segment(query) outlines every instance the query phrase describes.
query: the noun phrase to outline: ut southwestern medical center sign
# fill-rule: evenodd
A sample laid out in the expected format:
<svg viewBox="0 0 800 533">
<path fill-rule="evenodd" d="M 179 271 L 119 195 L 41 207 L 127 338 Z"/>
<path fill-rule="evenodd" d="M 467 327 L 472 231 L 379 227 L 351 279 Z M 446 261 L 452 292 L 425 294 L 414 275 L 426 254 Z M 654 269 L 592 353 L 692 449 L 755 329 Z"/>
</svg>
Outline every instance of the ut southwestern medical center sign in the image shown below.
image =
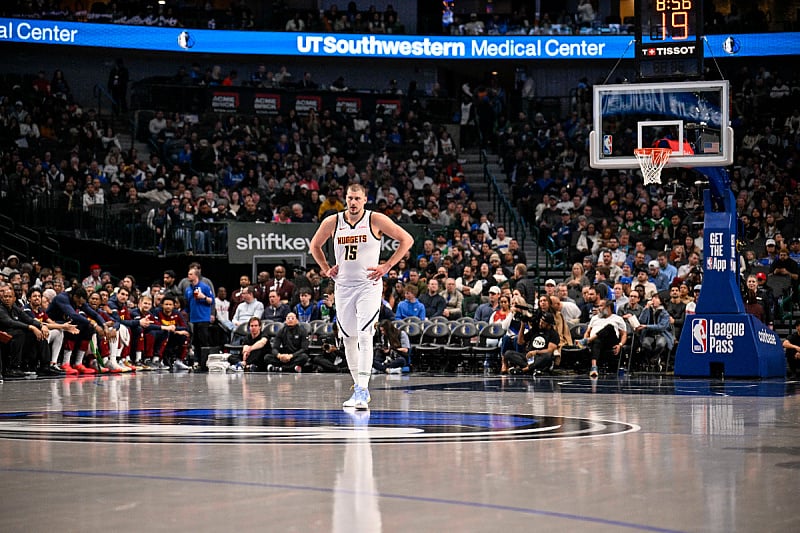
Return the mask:
<svg viewBox="0 0 800 533">
<path fill-rule="evenodd" d="M 634 47 L 629 46 L 633 37 L 629 35 L 585 35 L 495 36 L 477 37 L 343 34 L 302 34 L 287 32 L 271 32 L 208 30 L 0 18 L 0 42 L 97 47 L 170 52 L 280 56 L 362 58 L 457 59 L 634 59 Z M 800 54 L 800 33 L 775 33 L 770 34 L 716 35 L 707 37 L 708 56 L 767 56 Z"/>
</svg>

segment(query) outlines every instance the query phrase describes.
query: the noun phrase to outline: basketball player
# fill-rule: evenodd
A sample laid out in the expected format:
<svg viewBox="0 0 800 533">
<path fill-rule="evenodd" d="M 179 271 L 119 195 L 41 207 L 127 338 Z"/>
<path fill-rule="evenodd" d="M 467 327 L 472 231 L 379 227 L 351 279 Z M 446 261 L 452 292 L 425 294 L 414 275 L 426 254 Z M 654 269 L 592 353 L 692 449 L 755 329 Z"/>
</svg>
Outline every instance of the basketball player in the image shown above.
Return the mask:
<svg viewBox="0 0 800 533">
<path fill-rule="evenodd" d="M 365 210 L 367 199 L 365 189 L 359 184 L 350 184 L 345 195 L 346 209 L 323 220 L 310 243 L 310 251 L 320 268 L 320 275 L 334 279 L 338 330 L 345 348 L 345 354 L 354 383 L 354 392 L 351 398 L 343 403 L 343 407 L 354 407 L 360 410 L 367 410 L 370 397 L 368 388 L 373 358 L 373 337 L 380 310 L 382 290 L 382 277 L 400 260 L 413 244 L 412 236 L 382 213 Z M 398 247 L 387 261 L 379 264 L 382 237 L 384 234 L 398 241 Z M 329 239 L 333 239 L 335 264 L 330 267 L 322 247 Z"/>
</svg>

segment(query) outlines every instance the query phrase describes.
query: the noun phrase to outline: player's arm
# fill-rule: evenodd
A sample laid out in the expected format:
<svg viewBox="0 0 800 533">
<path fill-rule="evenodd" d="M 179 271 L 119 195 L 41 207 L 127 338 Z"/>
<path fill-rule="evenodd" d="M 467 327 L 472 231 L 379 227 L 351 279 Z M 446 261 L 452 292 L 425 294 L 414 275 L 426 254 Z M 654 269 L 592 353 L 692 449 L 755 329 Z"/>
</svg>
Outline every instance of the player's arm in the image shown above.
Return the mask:
<svg viewBox="0 0 800 533">
<path fill-rule="evenodd" d="M 327 260 L 324 252 L 322 248 L 328 239 L 332 237 L 335 227 L 337 216 L 333 215 L 328 215 L 320 224 L 310 243 L 310 253 L 320 268 L 320 275 L 323 277 L 333 277 L 336 273 L 336 264 L 332 268 Z"/>
<path fill-rule="evenodd" d="M 368 268 L 371 272 L 369 278 L 375 280 L 379 279 L 389 271 L 392 267 L 398 263 L 411 248 L 414 243 L 414 239 L 408 232 L 385 215 L 381 213 L 372 213 L 372 222 L 374 229 L 378 230 L 378 234 L 382 235 L 384 234 L 398 241 L 398 247 L 389 259 L 385 262 L 373 268 Z"/>
</svg>

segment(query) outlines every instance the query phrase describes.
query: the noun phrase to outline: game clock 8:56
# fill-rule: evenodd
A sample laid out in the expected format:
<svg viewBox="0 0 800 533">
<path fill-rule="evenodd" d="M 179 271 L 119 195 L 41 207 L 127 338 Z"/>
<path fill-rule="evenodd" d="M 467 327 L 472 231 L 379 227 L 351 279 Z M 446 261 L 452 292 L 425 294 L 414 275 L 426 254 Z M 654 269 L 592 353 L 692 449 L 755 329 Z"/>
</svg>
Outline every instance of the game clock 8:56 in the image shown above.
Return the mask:
<svg viewBox="0 0 800 533">
<path fill-rule="evenodd" d="M 699 77 L 702 72 L 703 49 L 702 36 L 698 34 L 698 29 L 702 28 L 701 14 L 703 5 L 697 0 L 642 0 L 635 3 L 636 19 L 636 56 L 637 70 L 640 79 L 662 78 L 666 79 Z"/>
</svg>

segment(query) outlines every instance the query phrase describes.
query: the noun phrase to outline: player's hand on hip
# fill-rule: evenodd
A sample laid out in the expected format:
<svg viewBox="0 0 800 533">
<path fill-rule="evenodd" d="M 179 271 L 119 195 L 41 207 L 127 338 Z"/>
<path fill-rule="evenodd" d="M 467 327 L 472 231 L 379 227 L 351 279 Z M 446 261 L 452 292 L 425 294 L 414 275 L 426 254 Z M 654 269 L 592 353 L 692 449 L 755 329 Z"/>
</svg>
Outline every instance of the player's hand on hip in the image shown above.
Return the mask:
<svg viewBox="0 0 800 533">
<path fill-rule="evenodd" d="M 385 275 L 388 270 L 387 264 L 383 264 L 376 267 L 369 267 L 366 269 L 370 272 L 367 277 L 371 280 L 376 281 L 374 280 L 379 280 Z"/>
<path fill-rule="evenodd" d="M 334 278 L 335 278 L 338 273 L 338 265 L 335 265 L 326 271 L 320 273 L 323 277 Z"/>
</svg>

